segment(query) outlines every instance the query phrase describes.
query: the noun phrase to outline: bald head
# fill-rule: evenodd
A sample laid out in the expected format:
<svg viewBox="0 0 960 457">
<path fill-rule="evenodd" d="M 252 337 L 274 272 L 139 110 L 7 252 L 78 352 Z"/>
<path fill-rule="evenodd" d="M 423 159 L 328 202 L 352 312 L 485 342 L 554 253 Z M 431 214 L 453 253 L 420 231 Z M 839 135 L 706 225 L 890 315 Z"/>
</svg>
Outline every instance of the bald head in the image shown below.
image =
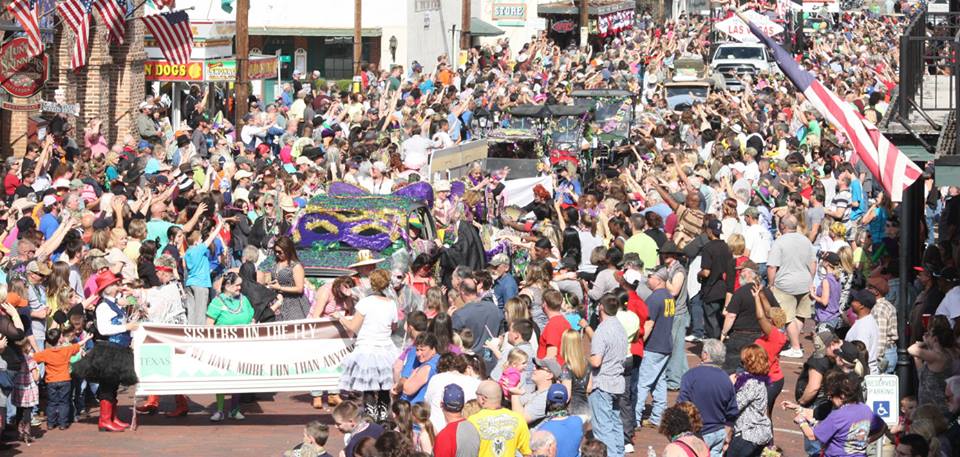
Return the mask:
<svg viewBox="0 0 960 457">
<path fill-rule="evenodd" d="M 555 436 L 551 432 L 543 430 L 536 430 L 531 437 L 531 450 L 537 455 L 552 457 L 557 456 L 557 444 Z"/>
<path fill-rule="evenodd" d="M 166 203 L 160 202 L 155 202 L 150 206 L 151 217 L 155 219 L 162 218 L 167 207 Z"/>
<path fill-rule="evenodd" d="M 796 231 L 798 225 L 798 221 L 796 217 L 792 214 L 788 214 L 783 217 L 781 221 L 782 231 L 789 232 Z"/>
<path fill-rule="evenodd" d="M 486 380 L 481 382 L 477 389 L 476 393 L 479 401 L 484 409 L 499 409 L 501 405 L 502 394 L 500 386 L 495 382 L 491 380 Z"/>
</svg>

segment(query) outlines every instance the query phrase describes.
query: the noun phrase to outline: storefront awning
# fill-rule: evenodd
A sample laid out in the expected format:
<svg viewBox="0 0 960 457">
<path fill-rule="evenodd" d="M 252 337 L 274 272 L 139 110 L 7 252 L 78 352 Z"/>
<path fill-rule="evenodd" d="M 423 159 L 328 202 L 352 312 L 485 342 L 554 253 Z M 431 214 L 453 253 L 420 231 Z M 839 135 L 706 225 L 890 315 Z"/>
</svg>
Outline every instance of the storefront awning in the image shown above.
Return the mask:
<svg viewBox="0 0 960 457">
<path fill-rule="evenodd" d="M 250 27 L 250 35 L 269 36 L 304 36 L 327 37 L 353 37 L 353 28 L 311 28 L 289 27 L 272 27 L 260 28 Z M 382 36 L 382 29 L 378 27 L 376 28 L 365 28 L 361 29 L 361 37 L 378 37 Z"/>
<path fill-rule="evenodd" d="M 592 0 L 588 6 L 588 14 L 591 16 L 597 16 L 625 10 L 632 10 L 636 8 L 636 4 L 634 1 L 614 0 Z M 579 15 L 579 9 L 577 5 L 569 2 L 557 2 L 553 3 L 539 4 L 537 8 L 538 15 Z"/>
<path fill-rule="evenodd" d="M 503 35 L 505 32 L 501 29 L 476 17 L 471 17 L 470 22 L 470 36 L 489 37 Z"/>
</svg>

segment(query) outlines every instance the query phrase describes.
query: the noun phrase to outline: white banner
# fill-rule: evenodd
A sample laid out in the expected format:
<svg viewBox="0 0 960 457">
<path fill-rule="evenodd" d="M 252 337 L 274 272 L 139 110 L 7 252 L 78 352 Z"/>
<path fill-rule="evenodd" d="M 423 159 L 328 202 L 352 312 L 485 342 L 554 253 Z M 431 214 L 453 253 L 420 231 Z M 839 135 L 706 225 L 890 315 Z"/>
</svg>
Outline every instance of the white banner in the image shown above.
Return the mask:
<svg viewBox="0 0 960 457">
<path fill-rule="evenodd" d="M 737 16 L 733 16 L 716 24 L 716 29 L 741 42 L 759 42 L 759 40 L 750 30 L 746 23 Z M 783 32 L 784 28 L 767 17 L 751 10 L 744 13 L 747 18 L 764 33 L 768 36 L 772 37 Z"/>
<path fill-rule="evenodd" d="M 548 191 L 552 193 L 552 178 L 549 176 L 540 176 L 542 177 L 524 178 L 504 181 L 505 202 L 506 206 L 517 206 L 522 207 L 534 201 L 533 189 L 536 185 L 541 184 Z"/>
<path fill-rule="evenodd" d="M 144 323 L 134 335 L 135 366 L 139 380 L 136 391 L 138 395 L 196 394 L 298 391 L 334 389 L 338 387 L 342 360 L 352 351 L 354 341 L 337 322 L 329 319 L 320 319 L 233 326 L 184 326 Z"/>
</svg>

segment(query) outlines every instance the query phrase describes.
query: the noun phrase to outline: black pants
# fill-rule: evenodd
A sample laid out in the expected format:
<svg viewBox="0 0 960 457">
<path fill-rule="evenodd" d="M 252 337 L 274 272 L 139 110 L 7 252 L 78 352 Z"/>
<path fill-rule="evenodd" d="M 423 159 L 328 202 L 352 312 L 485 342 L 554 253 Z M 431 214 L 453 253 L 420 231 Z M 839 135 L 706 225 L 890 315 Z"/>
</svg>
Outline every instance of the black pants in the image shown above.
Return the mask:
<svg viewBox="0 0 960 457">
<path fill-rule="evenodd" d="M 764 447 L 745 440 L 738 435 L 735 435 L 732 439 L 728 447 L 726 455 L 730 456 L 745 457 L 759 457 L 761 454 Z"/>
<path fill-rule="evenodd" d="M 115 403 L 117 402 L 117 395 L 119 384 L 115 383 L 101 382 L 97 391 L 97 399 L 102 401 L 106 400 L 107 401 Z"/>
<path fill-rule="evenodd" d="M 726 372 L 731 374 L 737 371 L 741 366 L 740 352 L 744 347 L 753 343 L 760 335 L 760 333 L 739 331 L 734 331 L 730 333 L 725 341 L 726 356 L 722 367 Z"/>
<path fill-rule="evenodd" d="M 777 398 L 782 391 L 784 386 L 784 377 L 775 382 L 767 384 L 767 400 L 768 398 L 767 412 L 769 417 L 772 417 L 772 413 L 773 409 L 777 402 Z"/>
<path fill-rule="evenodd" d="M 722 327 L 721 313 L 723 308 L 723 300 L 717 301 L 704 301 L 703 305 L 704 313 L 704 328 L 705 334 L 708 338 L 719 339 L 721 333 Z"/>
<path fill-rule="evenodd" d="M 624 376 L 626 383 L 626 388 L 624 394 L 618 396 L 620 409 L 620 416 L 623 428 L 625 443 L 632 444 L 633 437 L 636 426 L 636 405 L 638 374 L 640 363 L 642 358 L 636 355 L 632 355 L 626 358 L 624 365 Z"/>
</svg>

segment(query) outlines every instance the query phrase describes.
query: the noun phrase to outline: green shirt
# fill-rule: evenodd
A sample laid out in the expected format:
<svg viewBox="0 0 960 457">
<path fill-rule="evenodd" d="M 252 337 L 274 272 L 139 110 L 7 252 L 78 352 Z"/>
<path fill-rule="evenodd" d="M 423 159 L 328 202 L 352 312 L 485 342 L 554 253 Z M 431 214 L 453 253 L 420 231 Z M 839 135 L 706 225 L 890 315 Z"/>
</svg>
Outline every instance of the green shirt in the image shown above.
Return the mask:
<svg viewBox="0 0 960 457">
<path fill-rule="evenodd" d="M 654 239 L 642 232 L 635 234 L 625 241 L 624 246 L 624 254 L 629 253 L 637 253 L 643 263 L 644 270 L 651 271 L 659 264 L 658 247 Z"/>
<path fill-rule="evenodd" d="M 221 293 L 210 302 L 207 311 L 207 317 L 214 319 L 214 325 L 219 326 L 244 325 L 252 323 L 254 315 L 254 310 L 248 299 L 242 295 L 238 298 L 233 298 Z"/>
</svg>

